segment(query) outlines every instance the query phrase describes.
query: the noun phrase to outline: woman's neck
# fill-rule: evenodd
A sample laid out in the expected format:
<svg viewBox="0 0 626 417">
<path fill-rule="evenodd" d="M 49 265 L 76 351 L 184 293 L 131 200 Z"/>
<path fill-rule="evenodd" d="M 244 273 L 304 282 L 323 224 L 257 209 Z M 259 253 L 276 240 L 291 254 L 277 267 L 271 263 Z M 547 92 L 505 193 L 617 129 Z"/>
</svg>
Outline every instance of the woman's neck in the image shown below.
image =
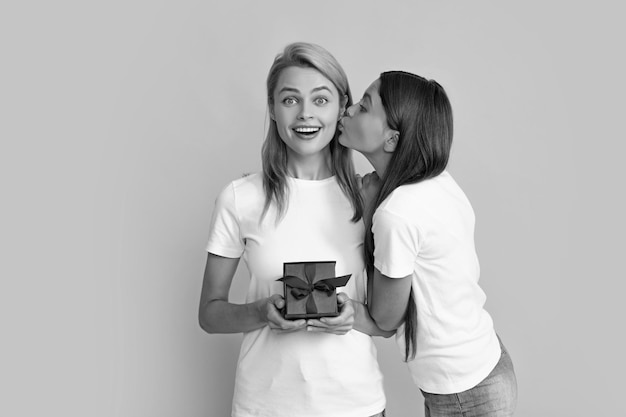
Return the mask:
<svg viewBox="0 0 626 417">
<path fill-rule="evenodd" d="M 330 154 L 322 153 L 305 156 L 290 154 L 288 157 L 287 167 L 289 175 L 295 178 L 307 180 L 322 180 L 330 177 L 334 174 L 331 169 Z"/>
</svg>

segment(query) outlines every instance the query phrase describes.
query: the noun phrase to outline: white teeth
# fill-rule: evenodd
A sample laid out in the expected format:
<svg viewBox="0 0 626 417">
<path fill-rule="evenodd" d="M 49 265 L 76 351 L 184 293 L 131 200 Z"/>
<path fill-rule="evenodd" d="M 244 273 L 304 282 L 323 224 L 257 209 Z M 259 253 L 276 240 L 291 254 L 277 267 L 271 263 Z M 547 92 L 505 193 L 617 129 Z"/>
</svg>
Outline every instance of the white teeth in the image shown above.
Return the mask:
<svg viewBox="0 0 626 417">
<path fill-rule="evenodd" d="M 297 127 L 299 128 L 295 128 L 294 130 L 299 133 L 313 133 L 318 131 L 321 129 L 318 127 Z"/>
</svg>

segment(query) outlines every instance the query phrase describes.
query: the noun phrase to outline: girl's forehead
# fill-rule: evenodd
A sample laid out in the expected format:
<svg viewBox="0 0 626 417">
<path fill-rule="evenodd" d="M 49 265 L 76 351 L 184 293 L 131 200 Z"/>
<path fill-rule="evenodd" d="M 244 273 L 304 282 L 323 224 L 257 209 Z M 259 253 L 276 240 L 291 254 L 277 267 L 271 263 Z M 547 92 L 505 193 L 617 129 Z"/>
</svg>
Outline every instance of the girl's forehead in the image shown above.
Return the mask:
<svg viewBox="0 0 626 417">
<path fill-rule="evenodd" d="M 378 96 L 379 94 L 380 83 L 380 79 L 376 79 L 376 80 L 372 82 L 368 88 L 366 89 L 366 93 L 367 93 L 371 96 L 374 94 Z"/>
</svg>

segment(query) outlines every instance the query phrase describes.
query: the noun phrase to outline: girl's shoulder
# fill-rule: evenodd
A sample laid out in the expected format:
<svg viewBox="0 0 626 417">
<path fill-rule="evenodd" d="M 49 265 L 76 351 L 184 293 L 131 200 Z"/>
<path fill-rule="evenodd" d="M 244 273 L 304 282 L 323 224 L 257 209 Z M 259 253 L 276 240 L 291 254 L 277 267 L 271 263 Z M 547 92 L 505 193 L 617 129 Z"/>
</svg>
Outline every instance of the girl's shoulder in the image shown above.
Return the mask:
<svg viewBox="0 0 626 417">
<path fill-rule="evenodd" d="M 401 196 L 406 195 L 408 196 L 436 194 L 445 192 L 451 188 L 458 188 L 458 185 L 447 170 L 442 172 L 442 173 L 432 178 L 421 181 L 415 183 L 407 184 L 398 187 L 390 194 L 392 195 Z"/>
<path fill-rule="evenodd" d="M 407 184 L 398 187 L 390 193 L 388 197 L 381 203 L 380 207 L 392 211 L 397 211 L 412 210 L 416 208 L 428 208 L 441 204 L 447 204 L 457 199 L 463 192 L 448 172 L 445 171 L 435 177 L 415 183 Z"/>
</svg>

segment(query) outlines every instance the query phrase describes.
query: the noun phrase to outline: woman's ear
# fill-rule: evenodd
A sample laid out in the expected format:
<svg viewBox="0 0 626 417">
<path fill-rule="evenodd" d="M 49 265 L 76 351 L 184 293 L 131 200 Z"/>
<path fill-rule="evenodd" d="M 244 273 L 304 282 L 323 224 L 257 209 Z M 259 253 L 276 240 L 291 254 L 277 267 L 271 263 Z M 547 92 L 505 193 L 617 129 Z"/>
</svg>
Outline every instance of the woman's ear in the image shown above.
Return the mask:
<svg viewBox="0 0 626 417">
<path fill-rule="evenodd" d="M 343 95 L 340 101 L 340 108 L 338 118 L 338 120 L 342 118 L 345 113 L 347 104 L 348 102 L 348 97 L 347 95 Z"/>
<path fill-rule="evenodd" d="M 272 100 L 268 99 L 268 104 L 267 109 L 269 116 L 270 120 L 276 121 L 275 120 L 274 104 L 274 100 Z"/>
<path fill-rule="evenodd" d="M 383 145 L 383 150 L 388 153 L 392 153 L 396 150 L 399 139 L 399 132 L 394 130 L 390 130 L 389 132 L 389 136 L 385 141 Z"/>
</svg>

